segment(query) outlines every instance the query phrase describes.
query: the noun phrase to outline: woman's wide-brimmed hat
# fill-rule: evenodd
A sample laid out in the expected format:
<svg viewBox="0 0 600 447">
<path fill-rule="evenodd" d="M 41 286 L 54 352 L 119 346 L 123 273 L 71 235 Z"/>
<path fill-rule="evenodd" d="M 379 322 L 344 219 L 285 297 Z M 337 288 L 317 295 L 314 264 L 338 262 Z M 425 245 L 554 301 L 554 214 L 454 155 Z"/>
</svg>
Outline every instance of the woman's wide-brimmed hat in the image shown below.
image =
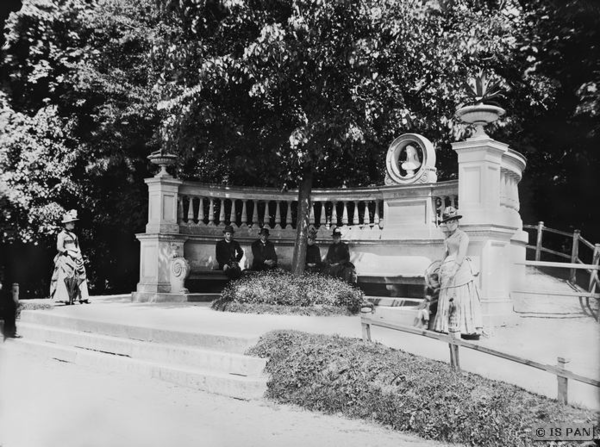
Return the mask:
<svg viewBox="0 0 600 447">
<path fill-rule="evenodd" d="M 267 236 L 271 235 L 270 234 L 270 233 L 268 228 L 261 228 L 260 232 L 259 230 L 259 235 L 263 235 L 263 234 Z"/>
<path fill-rule="evenodd" d="M 63 224 L 71 222 L 74 222 L 79 220 L 77 216 L 77 211 L 75 210 L 71 210 L 64 214 L 62 222 Z"/>
<path fill-rule="evenodd" d="M 427 286 L 434 289 L 439 288 L 440 284 L 440 268 L 442 263 L 441 260 L 436 260 L 431 263 L 426 269 L 424 274 L 425 280 Z"/>
<path fill-rule="evenodd" d="M 463 217 L 463 216 L 458 214 L 458 210 L 456 208 L 452 207 L 448 207 L 443 213 L 441 222 L 439 223 L 445 223 L 449 221 L 456 220 L 457 220 Z"/>
<path fill-rule="evenodd" d="M 223 233 L 229 233 L 233 234 L 235 233 L 234 229 L 232 225 L 228 225 L 223 229 Z"/>
</svg>

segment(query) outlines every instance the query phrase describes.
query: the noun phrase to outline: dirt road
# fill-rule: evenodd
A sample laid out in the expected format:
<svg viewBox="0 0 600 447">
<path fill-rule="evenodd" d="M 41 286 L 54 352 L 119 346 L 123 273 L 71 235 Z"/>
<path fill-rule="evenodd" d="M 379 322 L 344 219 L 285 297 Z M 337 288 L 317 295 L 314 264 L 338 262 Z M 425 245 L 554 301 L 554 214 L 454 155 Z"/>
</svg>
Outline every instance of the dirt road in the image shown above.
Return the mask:
<svg viewBox="0 0 600 447">
<path fill-rule="evenodd" d="M 441 447 L 442 444 L 395 432 L 379 426 L 336 416 L 329 416 L 264 401 L 241 401 L 173 385 L 157 380 L 118 374 L 99 372 L 77 365 L 39 358 L 14 349 L 9 342 L 0 345 L 0 447 L 167 447 L 231 447 L 235 446 L 278 447 L 310 446 L 379 447 Z"/>
</svg>

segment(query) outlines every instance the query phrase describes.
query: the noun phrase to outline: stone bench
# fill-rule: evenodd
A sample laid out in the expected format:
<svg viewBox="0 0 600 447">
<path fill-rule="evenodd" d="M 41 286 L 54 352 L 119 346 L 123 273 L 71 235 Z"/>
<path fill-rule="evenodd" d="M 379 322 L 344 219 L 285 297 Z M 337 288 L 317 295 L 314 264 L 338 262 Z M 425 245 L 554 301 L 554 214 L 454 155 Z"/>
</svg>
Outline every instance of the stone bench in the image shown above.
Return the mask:
<svg viewBox="0 0 600 447">
<path fill-rule="evenodd" d="M 388 297 L 415 298 L 423 298 L 424 292 L 425 281 L 423 276 L 416 276 L 392 274 L 383 274 L 377 275 L 372 273 L 368 274 L 358 275 L 357 285 L 367 296 Z M 192 269 L 186 281 L 186 286 L 191 293 L 221 293 L 229 280 L 222 270 L 205 269 Z"/>
<path fill-rule="evenodd" d="M 192 269 L 186 280 L 186 286 L 191 293 L 220 293 L 223 289 L 229 280 L 222 270 L 197 269 Z"/>
</svg>

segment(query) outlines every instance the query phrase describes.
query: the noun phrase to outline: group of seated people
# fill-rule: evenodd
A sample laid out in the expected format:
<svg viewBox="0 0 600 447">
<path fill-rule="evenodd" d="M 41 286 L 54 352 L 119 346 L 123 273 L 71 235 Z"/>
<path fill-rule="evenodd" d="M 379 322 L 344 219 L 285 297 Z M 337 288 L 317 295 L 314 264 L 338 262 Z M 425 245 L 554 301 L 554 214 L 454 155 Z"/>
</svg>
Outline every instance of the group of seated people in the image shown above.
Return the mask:
<svg viewBox="0 0 600 447">
<path fill-rule="evenodd" d="M 341 231 L 336 227 L 332 234 L 333 243 L 329 246 L 325 260 L 321 258 L 320 250 L 316 243 L 316 232 L 309 233 L 305 270 L 312 273 L 319 273 L 341 278 L 346 281 L 353 284 L 357 282 L 356 270 L 354 265 L 350 262 L 350 254 L 348 245 L 341 241 Z M 230 225 L 223 228 L 224 238 L 216 243 L 216 258 L 220 269 L 231 279 L 239 278 L 242 274 L 242 269 L 239 263 L 245 253 L 240 245 L 234 238 L 235 229 Z M 259 238 L 251 244 L 253 259 L 250 271 L 263 271 L 275 269 L 278 265 L 278 259 L 274 244 L 269 239 L 270 232 L 268 228 L 262 228 L 259 233 Z"/>
</svg>

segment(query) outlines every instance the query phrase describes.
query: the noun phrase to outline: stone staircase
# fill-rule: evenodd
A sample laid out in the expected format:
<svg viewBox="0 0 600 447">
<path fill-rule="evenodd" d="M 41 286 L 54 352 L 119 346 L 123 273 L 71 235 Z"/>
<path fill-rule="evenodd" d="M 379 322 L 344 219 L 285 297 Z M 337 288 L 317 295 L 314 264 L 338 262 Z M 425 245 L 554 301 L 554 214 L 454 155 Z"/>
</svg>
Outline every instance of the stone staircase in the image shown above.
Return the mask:
<svg viewBox="0 0 600 447">
<path fill-rule="evenodd" d="M 14 340 L 11 347 L 58 360 L 105 370 L 156 378 L 179 385 L 245 400 L 260 399 L 266 390 L 266 378 L 263 373 L 266 359 L 243 355 L 244 351 L 256 342 L 255 338 L 239 335 L 223 335 L 199 332 L 188 332 L 147 327 L 80 318 L 43 310 L 26 310 L 21 313 L 18 329 L 23 338 Z"/>
</svg>

